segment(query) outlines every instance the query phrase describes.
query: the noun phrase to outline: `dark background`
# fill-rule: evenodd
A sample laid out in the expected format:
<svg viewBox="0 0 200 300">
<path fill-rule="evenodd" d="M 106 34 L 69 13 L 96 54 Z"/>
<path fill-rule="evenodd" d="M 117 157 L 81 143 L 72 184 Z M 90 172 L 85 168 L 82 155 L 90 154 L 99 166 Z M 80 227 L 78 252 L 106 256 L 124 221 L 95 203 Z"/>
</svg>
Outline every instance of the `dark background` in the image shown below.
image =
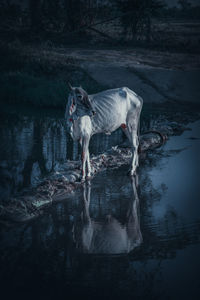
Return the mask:
<svg viewBox="0 0 200 300">
<path fill-rule="evenodd" d="M 63 0 L 59 1 L 49 0 L 10 1 L 5 0 L 0 2 L 0 139 L 0 217 L 3 210 L 10 206 L 20 219 L 20 211 L 26 212 L 26 206 L 15 196 L 37 185 L 44 176 L 51 174 L 68 159 L 73 160 L 80 160 L 80 149 L 67 133 L 64 118 L 64 108 L 66 104 L 68 92 L 67 81 L 76 86 L 82 85 L 90 94 L 110 88 L 128 86 L 144 98 L 144 104 L 141 120 L 141 130 L 145 131 L 154 126 L 162 118 L 171 122 L 179 122 L 186 125 L 199 118 L 200 22 L 200 1 L 114 0 Z M 80 189 L 66 201 L 54 205 L 40 217 L 30 222 L 19 224 L 0 218 L 0 276 L 1 291 L 5 292 L 1 299 L 25 298 L 50 299 L 85 298 L 118 299 L 199 299 L 199 234 L 200 230 L 199 211 L 198 157 L 199 145 L 198 123 L 191 131 L 186 131 L 181 137 L 174 137 L 162 148 L 149 154 L 148 158 L 140 170 L 140 182 L 141 230 L 144 241 L 141 246 L 129 255 L 117 258 L 107 257 L 87 257 L 77 254 L 72 239 L 72 230 L 75 218 L 81 214 L 80 203 L 83 191 Z M 130 199 L 131 192 L 129 179 L 125 176 L 126 167 L 117 170 L 101 173 L 92 180 L 92 191 L 91 204 L 93 217 L 110 207 L 114 210 L 124 204 L 124 198 Z M 90 142 L 90 154 L 98 154 L 125 140 L 120 130 L 110 136 L 97 136 Z"/>
</svg>

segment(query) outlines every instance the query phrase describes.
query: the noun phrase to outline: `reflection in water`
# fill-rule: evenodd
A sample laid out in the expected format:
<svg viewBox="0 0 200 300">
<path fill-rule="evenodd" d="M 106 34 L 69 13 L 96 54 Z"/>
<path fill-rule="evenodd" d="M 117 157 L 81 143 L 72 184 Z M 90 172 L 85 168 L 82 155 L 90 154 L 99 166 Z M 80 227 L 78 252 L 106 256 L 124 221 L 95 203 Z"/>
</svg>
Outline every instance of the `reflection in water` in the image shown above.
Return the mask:
<svg viewBox="0 0 200 300">
<path fill-rule="evenodd" d="M 62 119 L 55 119 L 47 117 L 40 118 L 28 117 L 21 117 L 10 115 L 4 116 L 4 114 L 0 120 L 0 134 L 1 138 L 0 153 L 0 196 L 4 199 L 9 198 L 10 195 L 24 187 L 37 184 L 41 176 L 56 169 L 58 165 L 69 159 L 73 160 L 80 159 L 80 151 L 78 143 L 73 141 L 67 132 L 64 120 Z M 91 153 L 99 153 L 122 141 L 122 132 L 119 130 L 113 134 L 110 140 L 106 135 L 102 135 L 97 136 L 91 140 Z"/>
<path fill-rule="evenodd" d="M 103 297 L 123 299 L 182 299 L 173 297 L 174 290 L 170 292 L 170 288 L 180 275 L 174 278 L 174 271 L 183 268 L 181 273 L 184 284 L 184 294 L 190 288 L 191 280 L 193 285 L 197 276 L 190 272 L 190 280 L 184 278 L 182 274 L 187 274 L 188 266 L 199 265 L 193 250 L 199 251 L 199 220 L 193 219 L 193 224 L 188 224 L 178 213 L 178 208 L 174 213 L 170 207 L 166 206 L 165 217 L 157 221 L 154 215 L 154 207 L 162 204 L 166 191 L 162 192 L 152 184 L 150 177 L 140 174 L 140 192 L 138 193 L 135 182 L 124 176 L 126 166 L 119 169 L 107 171 L 97 175 L 87 187 L 78 190 L 66 200 L 53 206 L 42 216 L 33 222 L 12 227 L 0 228 L 0 282 L 5 290 L 16 296 L 18 292 L 36 296 L 44 292 L 45 299 L 63 299 L 78 297 Z M 126 251 L 126 255 L 111 255 L 113 248 L 118 242 L 117 252 Z M 138 195 L 142 202 L 140 220 L 138 210 L 139 202 Z M 104 255 L 87 255 L 89 248 L 91 253 L 104 253 Z M 97 234 L 94 224 L 100 225 L 100 230 Z M 108 243 L 101 243 L 103 235 Z M 116 236 L 110 236 L 113 231 L 118 231 Z M 91 227 L 87 226 L 87 222 L 94 222 Z M 187 201 L 191 202 L 188 197 L 181 202 Z M 127 256 L 127 251 L 134 249 Z M 109 220 L 113 224 L 110 229 Z M 137 243 L 140 247 L 134 248 Z M 141 236 L 140 227 L 142 232 L 143 240 Z M 196 293 L 194 288 L 191 292 Z M 180 257 L 178 261 L 175 257 Z"/>
<path fill-rule="evenodd" d="M 1 193 L 1 197 L 9 197 L 10 194 L 22 187 L 37 183 L 38 178 L 53 169 L 57 162 L 61 162 L 66 160 L 67 152 L 67 140 L 64 126 L 59 122 L 54 122 L 50 119 L 42 120 L 44 119 L 25 118 L 17 118 L 12 117 L 5 120 L 1 120 L 0 132 L 1 138 L 0 157 Z"/>
<path fill-rule="evenodd" d="M 107 215 L 102 218 L 95 220 L 91 218 L 89 209 L 90 205 L 91 197 L 91 186 L 90 182 L 84 184 L 83 189 L 82 206 L 82 210 L 81 215 L 78 222 L 74 226 L 73 233 L 74 231 L 74 240 L 79 251 L 83 253 L 98 254 L 119 254 L 128 253 L 136 247 L 139 246 L 142 241 L 142 237 L 140 229 L 139 216 L 138 214 L 139 200 L 136 187 L 136 179 L 135 177 L 131 180 L 132 182 L 133 194 L 128 203 L 127 210 L 125 215 L 125 219 L 123 224 L 111 215 Z M 95 213 L 99 216 L 98 212 Z M 98 207 L 99 211 L 101 209 Z"/>
<path fill-rule="evenodd" d="M 63 113 L 54 111 L 52 116 L 52 111 L 45 110 L 45 115 L 33 115 L 33 112 L 28 111 L 28 116 L 24 116 L 17 113 L 0 112 L 0 134 L 1 138 L 0 151 L 0 198 L 4 199 L 8 199 L 10 195 L 20 190 L 24 187 L 37 184 L 41 176 L 56 169 L 58 165 L 68 159 L 73 160 L 80 159 L 80 149 L 78 143 L 72 140 L 66 129 Z M 99 154 L 122 142 L 124 138 L 122 131 L 120 129 L 112 133 L 111 138 L 104 134 L 95 135 L 91 138 L 90 147 L 91 154 Z M 147 130 L 152 124 L 156 116 L 148 114 L 148 118 L 143 118 L 141 124 L 141 130 Z"/>
<path fill-rule="evenodd" d="M 200 146 L 199 134 L 200 122 L 197 127 L 179 137 L 172 137 L 162 149 L 148 155 L 150 159 L 141 166 L 139 172 L 140 189 L 138 193 L 137 183 L 131 181 L 124 175 L 126 167 L 98 173 L 89 185 L 84 186 L 64 201 L 57 203 L 51 207 L 38 219 L 26 224 L 0 228 L 0 276 L 1 292 L 5 291 L 8 299 L 11 292 L 11 299 L 17 298 L 19 292 L 26 299 L 30 297 L 48 299 L 73 299 L 77 296 L 82 298 L 137 299 L 198 299 L 200 262 L 199 258 L 200 240 L 199 164 L 197 162 Z M 74 154 L 79 155 L 77 146 L 72 144 L 65 132 L 64 125 L 61 120 L 25 118 L 6 119 L 0 128 L 1 136 L 0 152 L 1 156 L 0 168 L 2 184 L 1 193 L 11 186 L 13 189 L 20 183 L 22 187 L 24 182 L 34 182 L 39 175 L 54 168 L 57 163 L 68 158 L 72 159 Z M 93 151 L 101 151 L 106 146 L 110 147 L 107 141 L 117 142 L 121 139 L 121 131 L 112 138 L 101 137 L 95 141 Z M 109 255 L 113 253 L 125 253 L 125 255 Z M 140 207 L 141 215 L 139 219 L 139 198 L 141 203 Z M 184 149 L 175 153 L 176 149 Z"/>
</svg>

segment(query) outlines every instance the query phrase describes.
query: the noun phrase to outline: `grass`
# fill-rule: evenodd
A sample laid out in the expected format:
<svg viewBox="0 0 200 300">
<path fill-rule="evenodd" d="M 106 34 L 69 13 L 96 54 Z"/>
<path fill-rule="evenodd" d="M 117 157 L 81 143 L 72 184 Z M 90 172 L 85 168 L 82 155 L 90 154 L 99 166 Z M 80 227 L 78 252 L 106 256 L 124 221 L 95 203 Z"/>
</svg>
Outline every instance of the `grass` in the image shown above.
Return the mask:
<svg viewBox="0 0 200 300">
<path fill-rule="evenodd" d="M 67 90 L 63 82 L 51 80 L 46 79 L 45 77 L 29 75 L 29 74 L 22 72 L 13 72 L 8 74 L 4 74 L 0 81 L 0 88 L 1 92 L 0 93 L 2 101 L 8 103 L 28 103 L 33 105 L 42 107 L 45 106 L 62 106 L 64 101 L 66 97 Z"/>
<path fill-rule="evenodd" d="M 77 86 L 81 85 L 90 93 L 94 93 L 105 89 L 105 87 L 100 85 L 84 70 L 80 66 L 80 62 L 68 56 L 60 49 L 45 48 L 23 47 L 19 44 L 13 43 L 9 45 L 1 44 L 0 47 L 0 54 L 1 60 L 0 64 L 1 68 L 0 87 L 0 99 L 1 103 L 20 104 L 24 103 L 40 107 L 54 107 L 61 108 L 65 106 L 69 90 L 67 84 L 69 81 L 72 85 Z"/>
</svg>

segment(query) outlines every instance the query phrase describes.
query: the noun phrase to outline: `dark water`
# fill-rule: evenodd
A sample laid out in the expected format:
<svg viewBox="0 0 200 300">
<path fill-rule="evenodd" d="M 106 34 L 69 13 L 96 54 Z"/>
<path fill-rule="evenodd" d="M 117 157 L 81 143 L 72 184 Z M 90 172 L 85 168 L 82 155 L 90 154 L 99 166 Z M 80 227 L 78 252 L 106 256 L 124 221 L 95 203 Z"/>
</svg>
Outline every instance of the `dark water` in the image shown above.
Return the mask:
<svg viewBox="0 0 200 300">
<path fill-rule="evenodd" d="M 148 159 L 140 167 L 137 179 L 131 180 L 126 175 L 127 167 L 111 170 L 98 174 L 91 182 L 84 185 L 71 196 L 64 201 L 53 206 L 46 211 L 44 215 L 33 222 L 8 228 L 2 228 L 0 232 L 1 244 L 1 261 L 0 282 L 2 286 L 1 290 L 6 292 L 7 298 L 14 297 L 49 299 L 72 299 L 77 298 L 92 299 L 199 299 L 200 293 L 200 203 L 199 199 L 200 191 L 199 179 L 200 125 L 200 121 L 189 125 L 194 130 L 188 131 L 178 137 L 172 137 L 163 148 L 150 153 Z M 57 159 L 66 159 L 62 155 L 63 151 L 56 150 Z M 58 138 L 54 145 L 62 145 L 61 139 Z M 47 126 L 44 132 L 48 133 L 51 127 Z M 27 153 L 30 146 L 27 141 Z M 28 137 L 28 131 L 23 131 Z M 29 122 L 28 129 L 32 126 Z"/>
<path fill-rule="evenodd" d="M 63 113 L 58 111 L 47 111 L 46 115 L 33 113 L 29 111 L 23 114 L 11 113 L 3 113 L 0 117 L 0 134 L 1 138 L 0 153 L 0 198 L 5 200 L 15 193 L 26 187 L 37 184 L 38 180 L 44 175 L 54 170 L 58 165 L 69 159 L 74 160 L 80 158 L 80 149 L 78 143 L 73 141 L 67 132 L 65 123 L 63 119 Z M 123 140 L 122 132 L 119 130 L 112 134 L 112 139 L 105 135 L 100 135 L 96 136 L 91 139 L 90 147 L 91 153 L 100 153 L 110 148 Z"/>
<path fill-rule="evenodd" d="M 73 160 L 80 159 L 81 156 L 79 143 L 73 141 L 67 132 L 64 118 L 64 112 L 53 109 L 44 109 L 40 112 L 36 109 L 25 108 L 24 106 L 15 109 L 6 105 L 0 113 L 0 135 L 1 139 L 0 148 L 0 199 L 6 200 L 12 195 L 31 185 L 36 185 L 41 178 L 48 173 L 54 170 L 61 164 L 68 159 Z M 125 139 L 120 128 L 109 136 L 102 134 L 96 135 L 91 138 L 90 145 L 90 154 L 96 154 L 101 153 L 115 145 L 120 143 Z M 156 115 L 148 114 L 148 118 L 143 118 L 141 124 L 142 129 L 145 130 L 151 126 L 150 124 L 156 119 Z"/>
</svg>

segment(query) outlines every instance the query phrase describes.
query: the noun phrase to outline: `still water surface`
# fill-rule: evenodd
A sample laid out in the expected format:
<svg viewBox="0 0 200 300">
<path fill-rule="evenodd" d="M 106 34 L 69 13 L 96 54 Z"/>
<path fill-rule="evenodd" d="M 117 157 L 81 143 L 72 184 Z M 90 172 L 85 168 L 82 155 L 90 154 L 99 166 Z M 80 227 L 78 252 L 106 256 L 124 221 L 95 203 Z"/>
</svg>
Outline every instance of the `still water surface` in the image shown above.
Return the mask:
<svg viewBox="0 0 200 300">
<path fill-rule="evenodd" d="M 149 159 L 141 164 L 137 180 L 131 180 L 126 175 L 127 167 L 122 167 L 116 170 L 108 170 L 97 175 L 91 182 L 84 185 L 64 201 L 56 204 L 46 211 L 44 215 L 33 222 L 0 230 L 1 266 L 0 281 L 7 294 L 12 296 L 23 295 L 26 299 L 31 297 L 41 299 L 72 299 L 76 297 L 88 299 L 199 299 L 200 293 L 200 243 L 200 203 L 199 199 L 200 191 L 199 179 L 200 175 L 199 167 L 200 135 L 200 121 L 189 125 L 193 131 L 187 131 L 178 137 L 172 137 L 163 148 L 149 154 Z"/>
<path fill-rule="evenodd" d="M 52 109 L 47 110 L 42 109 L 40 113 L 37 109 L 31 111 L 30 108 L 25 109 L 23 106 L 15 109 L 6 106 L 0 113 L 0 135 L 1 139 L 0 146 L 0 199 L 6 200 L 15 193 L 20 191 L 24 188 L 36 185 L 43 176 L 54 170 L 67 159 L 74 160 L 80 159 L 80 147 L 77 142 L 73 142 L 70 136 L 67 132 L 63 111 Z M 99 154 L 122 142 L 124 137 L 120 128 L 109 136 L 102 134 L 96 135 L 91 138 L 90 145 L 90 154 Z M 156 118 L 155 114 L 148 113 L 148 118 L 143 118 L 141 124 L 142 129 L 145 131 Z"/>
<path fill-rule="evenodd" d="M 56 168 L 58 164 L 61 164 L 68 159 L 74 160 L 80 158 L 80 148 L 77 142 L 73 142 L 66 129 L 66 125 L 62 115 L 55 111 L 45 115 L 27 114 L 13 114 L 9 113 L 0 115 L 0 134 L 1 138 L 0 151 L 0 198 L 7 199 L 13 194 L 21 190 L 22 188 L 37 184 L 39 179 Z M 105 135 L 100 135 L 92 138 L 90 148 L 92 153 L 100 153 L 122 141 L 122 134 L 119 130 L 114 132 L 111 139 Z"/>
</svg>

